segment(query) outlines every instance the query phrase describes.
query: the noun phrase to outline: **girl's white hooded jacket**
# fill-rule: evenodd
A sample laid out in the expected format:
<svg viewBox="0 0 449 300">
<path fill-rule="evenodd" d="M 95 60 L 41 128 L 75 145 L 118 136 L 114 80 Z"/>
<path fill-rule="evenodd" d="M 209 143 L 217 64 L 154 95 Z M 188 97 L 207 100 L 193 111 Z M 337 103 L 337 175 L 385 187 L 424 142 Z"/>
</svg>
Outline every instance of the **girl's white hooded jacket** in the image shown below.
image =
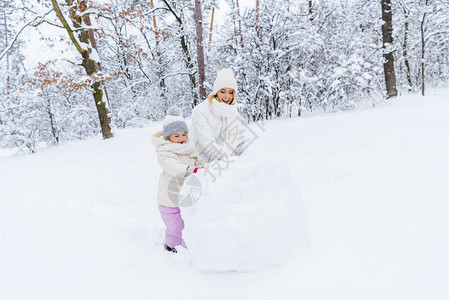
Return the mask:
<svg viewBox="0 0 449 300">
<path fill-rule="evenodd" d="M 203 166 L 202 160 L 199 157 L 197 149 L 187 154 L 178 154 L 172 151 L 164 150 L 163 145 L 172 144 L 172 142 L 163 138 L 163 134 L 161 130 L 152 136 L 152 142 L 156 149 L 158 163 L 162 167 L 163 171 L 160 176 L 158 188 L 157 199 L 159 204 L 169 207 L 178 207 L 178 195 L 187 174 L 187 168 L 190 166 Z"/>
</svg>

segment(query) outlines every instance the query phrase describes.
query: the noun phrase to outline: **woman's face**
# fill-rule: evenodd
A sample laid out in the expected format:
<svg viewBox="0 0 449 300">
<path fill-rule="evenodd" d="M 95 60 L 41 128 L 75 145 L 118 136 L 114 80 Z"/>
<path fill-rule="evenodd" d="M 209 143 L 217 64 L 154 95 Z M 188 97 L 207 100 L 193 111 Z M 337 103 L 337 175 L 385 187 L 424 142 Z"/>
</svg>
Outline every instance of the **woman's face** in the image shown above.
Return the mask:
<svg viewBox="0 0 449 300">
<path fill-rule="evenodd" d="M 234 93 L 235 93 L 234 89 L 230 88 L 222 88 L 222 89 L 218 91 L 217 96 L 218 100 L 227 104 L 230 104 L 231 102 L 234 98 Z"/>
</svg>

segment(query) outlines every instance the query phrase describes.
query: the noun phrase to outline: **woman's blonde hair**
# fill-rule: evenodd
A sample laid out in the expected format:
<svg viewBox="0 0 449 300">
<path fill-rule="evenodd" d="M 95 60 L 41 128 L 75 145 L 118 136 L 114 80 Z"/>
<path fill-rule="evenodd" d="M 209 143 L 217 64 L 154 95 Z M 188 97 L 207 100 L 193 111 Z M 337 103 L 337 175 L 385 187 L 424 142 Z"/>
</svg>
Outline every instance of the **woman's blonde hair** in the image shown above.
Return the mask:
<svg viewBox="0 0 449 300">
<path fill-rule="evenodd" d="M 218 101 L 219 101 L 217 95 L 218 94 L 215 94 L 211 93 L 210 95 L 209 93 L 207 100 L 208 98 L 209 103 L 212 104 L 212 101 L 215 97 L 217 100 Z M 230 101 L 229 105 L 234 105 L 235 101 L 235 94 L 234 92 L 232 100 Z"/>
</svg>

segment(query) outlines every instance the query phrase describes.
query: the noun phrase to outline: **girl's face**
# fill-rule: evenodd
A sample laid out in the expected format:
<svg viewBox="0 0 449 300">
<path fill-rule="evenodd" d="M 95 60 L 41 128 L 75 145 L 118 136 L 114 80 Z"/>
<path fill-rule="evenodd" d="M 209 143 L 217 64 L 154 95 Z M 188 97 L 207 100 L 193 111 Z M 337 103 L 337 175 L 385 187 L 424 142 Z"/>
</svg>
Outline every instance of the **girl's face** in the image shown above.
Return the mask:
<svg viewBox="0 0 449 300">
<path fill-rule="evenodd" d="M 180 143 L 182 144 L 186 142 L 187 140 L 187 132 L 185 131 L 179 131 L 181 132 L 176 132 L 169 136 L 168 139 L 170 141 L 174 143 Z"/>
<path fill-rule="evenodd" d="M 222 89 L 218 91 L 217 96 L 218 100 L 227 104 L 230 104 L 234 97 L 235 92 L 234 89 L 230 88 L 222 88 Z"/>
</svg>

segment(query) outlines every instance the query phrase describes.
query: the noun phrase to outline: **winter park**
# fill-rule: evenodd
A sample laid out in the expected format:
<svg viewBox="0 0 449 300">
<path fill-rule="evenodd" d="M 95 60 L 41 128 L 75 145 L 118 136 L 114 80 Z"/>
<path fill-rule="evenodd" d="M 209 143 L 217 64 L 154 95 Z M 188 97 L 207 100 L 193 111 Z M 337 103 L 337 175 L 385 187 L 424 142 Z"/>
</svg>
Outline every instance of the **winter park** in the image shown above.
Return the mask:
<svg viewBox="0 0 449 300">
<path fill-rule="evenodd" d="M 103 299 L 291 299 L 348 300 L 449 299 L 449 217 L 449 180 L 449 2 L 433 0 L 311 0 L 291 1 L 247 0 L 8 0 L 0 1 L 0 300 Z"/>
</svg>

